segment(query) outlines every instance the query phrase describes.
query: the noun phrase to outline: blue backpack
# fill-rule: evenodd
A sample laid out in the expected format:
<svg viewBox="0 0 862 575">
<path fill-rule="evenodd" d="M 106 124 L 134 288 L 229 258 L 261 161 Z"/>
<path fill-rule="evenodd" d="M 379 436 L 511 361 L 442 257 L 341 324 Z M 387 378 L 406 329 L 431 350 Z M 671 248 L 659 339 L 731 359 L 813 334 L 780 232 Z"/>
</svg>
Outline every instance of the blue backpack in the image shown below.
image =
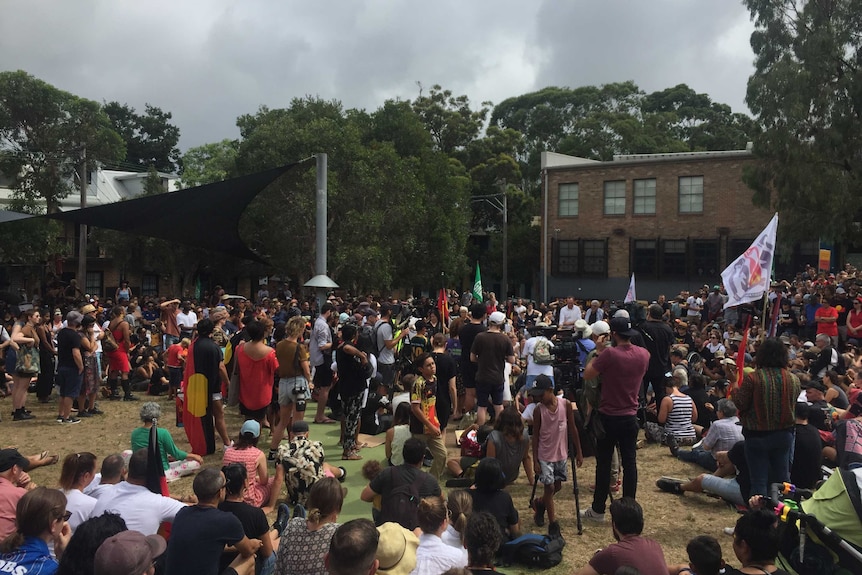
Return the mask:
<svg viewBox="0 0 862 575">
<path fill-rule="evenodd" d="M 561 537 L 552 538 L 546 535 L 529 533 L 503 544 L 501 548 L 501 558 L 504 566 L 509 566 L 514 564 L 545 569 L 556 566 L 562 562 L 562 551 L 565 546 L 565 540 Z"/>
</svg>

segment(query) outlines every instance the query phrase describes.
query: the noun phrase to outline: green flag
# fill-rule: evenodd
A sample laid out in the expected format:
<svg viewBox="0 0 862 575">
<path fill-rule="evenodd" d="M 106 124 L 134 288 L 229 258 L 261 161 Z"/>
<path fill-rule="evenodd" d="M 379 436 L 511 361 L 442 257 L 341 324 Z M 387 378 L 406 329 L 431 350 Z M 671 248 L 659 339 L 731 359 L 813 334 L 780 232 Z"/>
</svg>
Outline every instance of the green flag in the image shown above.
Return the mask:
<svg viewBox="0 0 862 575">
<path fill-rule="evenodd" d="M 475 279 L 472 291 L 474 301 L 481 303 L 483 302 L 483 291 L 481 279 L 480 270 L 478 262 L 477 261 Z"/>
</svg>

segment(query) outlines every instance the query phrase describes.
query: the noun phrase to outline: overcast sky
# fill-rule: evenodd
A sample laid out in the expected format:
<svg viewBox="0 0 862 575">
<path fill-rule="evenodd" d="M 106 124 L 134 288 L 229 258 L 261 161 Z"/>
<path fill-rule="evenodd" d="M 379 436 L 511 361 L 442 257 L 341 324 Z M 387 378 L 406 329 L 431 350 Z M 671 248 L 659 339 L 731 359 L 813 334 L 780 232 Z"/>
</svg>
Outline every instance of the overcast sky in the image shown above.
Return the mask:
<svg viewBox="0 0 862 575">
<path fill-rule="evenodd" d="M 752 28 L 747 10 L 736 0 L 343 0 L 337 1 L 241 0 L 0 0 L 0 71 L 22 69 L 59 88 L 98 101 L 118 101 L 142 110 L 146 102 L 170 112 L 182 134 L 181 149 L 240 135 L 234 123 L 238 115 L 255 112 L 259 106 L 285 107 L 292 98 L 311 95 L 340 100 L 345 106 L 374 110 L 388 98 L 414 99 L 418 93 L 417 81 L 428 87 L 437 83 L 478 103 L 488 99 L 493 103 L 551 85 L 575 87 L 633 79 L 647 93 L 684 83 L 739 111 L 747 111 L 744 101 L 747 80 L 753 69 L 749 38 Z"/>
</svg>

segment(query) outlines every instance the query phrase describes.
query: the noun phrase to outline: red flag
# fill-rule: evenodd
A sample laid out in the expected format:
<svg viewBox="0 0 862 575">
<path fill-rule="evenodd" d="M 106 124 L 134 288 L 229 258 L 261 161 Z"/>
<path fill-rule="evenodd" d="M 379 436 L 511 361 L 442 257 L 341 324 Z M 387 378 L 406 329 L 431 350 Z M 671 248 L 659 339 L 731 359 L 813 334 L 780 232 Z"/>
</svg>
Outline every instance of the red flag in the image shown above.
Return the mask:
<svg viewBox="0 0 862 575">
<path fill-rule="evenodd" d="M 736 361 L 737 367 L 737 377 L 736 388 L 740 387 L 743 380 L 745 361 L 745 356 L 749 334 L 751 319 L 752 316 L 749 313 L 746 323 L 742 341 L 741 340 L 737 355 Z"/>
<path fill-rule="evenodd" d="M 445 288 L 441 288 L 438 295 L 437 302 L 437 306 L 439 313 L 441 322 L 443 326 L 448 326 L 450 322 L 448 300 Z"/>
</svg>

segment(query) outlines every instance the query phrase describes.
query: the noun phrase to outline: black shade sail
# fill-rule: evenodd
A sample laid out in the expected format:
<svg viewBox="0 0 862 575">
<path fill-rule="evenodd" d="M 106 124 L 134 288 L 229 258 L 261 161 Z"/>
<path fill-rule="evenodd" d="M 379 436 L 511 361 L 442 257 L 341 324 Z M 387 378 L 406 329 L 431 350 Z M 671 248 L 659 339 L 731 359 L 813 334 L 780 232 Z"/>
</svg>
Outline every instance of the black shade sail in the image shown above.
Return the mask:
<svg viewBox="0 0 862 575">
<path fill-rule="evenodd" d="M 280 176 L 300 163 L 293 163 L 265 171 L 223 181 L 177 191 L 131 199 L 114 203 L 57 213 L 44 216 L 61 221 L 116 230 L 133 234 L 159 238 L 178 243 L 213 250 L 256 262 L 268 263 L 245 245 L 239 234 L 239 222 L 243 212 L 248 205 L 259 193 Z"/>
</svg>

